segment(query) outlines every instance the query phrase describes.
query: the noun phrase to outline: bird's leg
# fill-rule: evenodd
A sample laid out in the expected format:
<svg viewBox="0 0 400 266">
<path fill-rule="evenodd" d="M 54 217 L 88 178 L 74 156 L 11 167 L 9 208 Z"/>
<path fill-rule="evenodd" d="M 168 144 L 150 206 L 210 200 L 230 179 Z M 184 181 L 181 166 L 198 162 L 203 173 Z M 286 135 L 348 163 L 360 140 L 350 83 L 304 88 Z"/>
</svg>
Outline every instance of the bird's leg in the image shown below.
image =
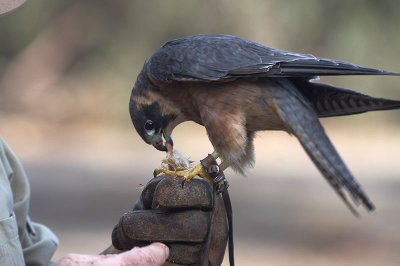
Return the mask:
<svg viewBox="0 0 400 266">
<path fill-rule="evenodd" d="M 199 176 L 206 179 L 212 183 L 214 180 L 207 171 L 209 169 L 204 169 L 203 165 L 201 164 L 202 163 L 198 164 L 184 175 L 183 177 L 185 181 L 189 181 L 195 177 L 195 176 Z M 215 160 L 219 158 L 219 153 L 215 151 L 214 151 L 210 154 Z M 226 163 L 222 162 L 219 166 L 220 171 L 221 170 L 225 170 L 228 166 Z"/>
<path fill-rule="evenodd" d="M 226 162 L 221 160 L 221 163 L 217 166 L 219 166 L 220 171 L 224 171 L 225 170 L 229 167 L 229 164 Z M 219 158 L 220 156 L 218 152 L 214 151 L 211 154 L 211 155 L 215 160 Z"/>
<path fill-rule="evenodd" d="M 218 159 L 220 155 L 219 154 L 218 152 L 214 150 L 211 154 L 211 155 L 214 159 Z"/>
<path fill-rule="evenodd" d="M 222 171 L 226 170 L 229 166 L 229 165 L 226 161 L 222 161 L 219 165 L 220 172 L 221 171 Z"/>
</svg>

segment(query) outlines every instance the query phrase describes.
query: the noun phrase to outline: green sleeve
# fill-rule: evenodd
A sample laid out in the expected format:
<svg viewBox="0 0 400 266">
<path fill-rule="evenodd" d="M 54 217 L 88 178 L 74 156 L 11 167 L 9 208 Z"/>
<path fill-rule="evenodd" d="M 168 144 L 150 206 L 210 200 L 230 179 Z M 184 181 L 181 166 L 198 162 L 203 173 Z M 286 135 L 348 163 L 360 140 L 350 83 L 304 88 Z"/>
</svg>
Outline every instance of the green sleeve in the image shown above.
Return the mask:
<svg viewBox="0 0 400 266">
<path fill-rule="evenodd" d="M 31 221 L 29 217 L 30 188 L 28 180 L 24 170 L 20 162 L 1 137 L 0 140 L 0 265 L 47 265 L 54 253 L 58 244 L 58 240 L 51 230 L 45 226 Z"/>
</svg>

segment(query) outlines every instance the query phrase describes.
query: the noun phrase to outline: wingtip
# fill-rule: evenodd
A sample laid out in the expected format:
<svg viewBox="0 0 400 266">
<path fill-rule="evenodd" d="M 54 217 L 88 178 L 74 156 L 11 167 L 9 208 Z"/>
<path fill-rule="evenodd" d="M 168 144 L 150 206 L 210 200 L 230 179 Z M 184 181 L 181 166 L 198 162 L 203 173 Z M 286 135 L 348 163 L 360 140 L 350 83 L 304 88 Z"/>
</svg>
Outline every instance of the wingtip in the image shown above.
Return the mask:
<svg viewBox="0 0 400 266">
<path fill-rule="evenodd" d="M 368 75 L 377 75 L 394 76 L 400 76 L 400 72 L 389 71 L 381 69 L 369 68 L 358 66 L 358 70 L 361 72 L 357 73 L 363 75 L 363 74 Z"/>
<path fill-rule="evenodd" d="M 378 75 L 382 75 L 393 76 L 400 76 L 400 72 L 395 72 L 383 70 L 379 70 L 379 71 Z"/>
<path fill-rule="evenodd" d="M 367 196 L 363 191 L 360 191 L 359 196 L 358 194 L 358 199 L 361 200 L 362 205 L 363 205 L 368 212 L 373 212 L 376 208 L 374 204 Z"/>
<path fill-rule="evenodd" d="M 370 201 L 369 200 L 365 201 L 363 198 L 362 203 L 362 204 L 368 212 L 369 213 L 373 212 L 375 209 L 375 208 L 374 204 Z M 345 203 L 349 209 L 352 214 L 357 218 L 361 218 L 361 216 L 354 206 L 349 202 L 345 200 Z M 360 205 L 356 203 L 358 202 L 355 203 L 358 205 Z"/>
<path fill-rule="evenodd" d="M 366 209 L 368 212 L 372 212 L 376 210 L 376 208 L 374 204 L 370 201 L 366 202 L 364 202 L 364 205 Z"/>
</svg>

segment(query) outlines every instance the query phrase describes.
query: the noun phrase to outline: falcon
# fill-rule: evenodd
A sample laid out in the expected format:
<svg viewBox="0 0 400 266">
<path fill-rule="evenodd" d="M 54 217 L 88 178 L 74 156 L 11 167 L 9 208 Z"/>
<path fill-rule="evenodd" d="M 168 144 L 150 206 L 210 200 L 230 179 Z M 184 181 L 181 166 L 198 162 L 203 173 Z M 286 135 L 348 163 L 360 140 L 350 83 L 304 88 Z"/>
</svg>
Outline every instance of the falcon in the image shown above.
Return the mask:
<svg viewBox="0 0 400 266">
<path fill-rule="evenodd" d="M 400 101 L 372 97 L 350 90 L 336 87 L 314 81 L 320 76 L 357 75 L 400 75 L 400 74 L 329 59 L 319 58 L 309 54 L 303 54 L 274 49 L 235 36 L 223 35 L 196 35 L 170 41 L 158 49 L 150 58 L 146 60 L 133 88 L 129 104 L 129 110 L 134 127 L 143 140 L 160 151 L 173 152 L 173 142 L 171 135 L 174 128 L 182 122 L 193 121 L 205 127 L 210 141 L 214 147 L 213 158 L 221 158 L 220 170 L 230 167 L 240 173 L 254 164 L 254 149 L 253 140 L 256 132 L 264 130 L 282 130 L 297 137 L 305 151 L 322 174 L 351 211 L 356 214 L 355 208 L 348 199 L 349 195 L 357 205 L 362 204 L 369 212 L 376 208 L 346 166 L 329 139 L 320 123 L 318 118 L 357 114 L 365 112 L 400 108 Z M 200 164 L 181 174 L 187 181 L 198 175 L 205 175 Z M 171 173 L 171 171 L 158 169 L 158 172 Z"/>
</svg>

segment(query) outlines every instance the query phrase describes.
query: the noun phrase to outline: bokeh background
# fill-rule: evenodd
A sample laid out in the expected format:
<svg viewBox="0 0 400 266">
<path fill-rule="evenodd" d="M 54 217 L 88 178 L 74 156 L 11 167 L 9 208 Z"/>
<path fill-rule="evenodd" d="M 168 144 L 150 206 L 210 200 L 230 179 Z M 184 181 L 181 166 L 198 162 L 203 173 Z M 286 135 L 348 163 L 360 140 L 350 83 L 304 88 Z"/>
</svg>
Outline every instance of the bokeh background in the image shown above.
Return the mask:
<svg viewBox="0 0 400 266">
<path fill-rule="evenodd" d="M 66 1 L 30 0 L 18 10 L 0 17 L 0 133 L 13 148 L 24 164 L 32 185 L 31 215 L 34 220 L 45 223 L 57 233 L 61 242 L 56 259 L 68 252 L 98 253 L 110 244 L 110 232 L 120 216 L 131 208 L 142 187 L 150 178 L 154 167 L 158 166 L 163 155 L 141 141 L 131 125 L 128 110 L 130 90 L 146 58 L 167 40 L 183 36 L 204 33 L 234 34 L 272 47 L 321 56 L 394 71 L 400 71 L 400 15 L 400 2 L 395 0 L 367 1 L 321 1 L 315 0 L 293 1 L 284 0 L 218 1 L 157 0 L 141 1 L 70 0 Z M 326 130 L 342 156 L 377 206 L 377 210 L 369 215 L 361 209 L 362 219 L 353 217 L 312 164 L 295 138 L 281 132 L 262 132 L 256 139 L 256 166 L 243 177 L 228 170 L 234 214 L 237 265 L 400 265 L 400 259 L 400 133 L 400 111 L 391 111 L 322 120 Z M 325 77 L 321 80 L 377 96 L 400 100 L 399 77 Z M 178 149 L 198 161 L 212 150 L 203 128 L 191 123 L 185 123 L 176 129 L 173 136 Z"/>
</svg>

